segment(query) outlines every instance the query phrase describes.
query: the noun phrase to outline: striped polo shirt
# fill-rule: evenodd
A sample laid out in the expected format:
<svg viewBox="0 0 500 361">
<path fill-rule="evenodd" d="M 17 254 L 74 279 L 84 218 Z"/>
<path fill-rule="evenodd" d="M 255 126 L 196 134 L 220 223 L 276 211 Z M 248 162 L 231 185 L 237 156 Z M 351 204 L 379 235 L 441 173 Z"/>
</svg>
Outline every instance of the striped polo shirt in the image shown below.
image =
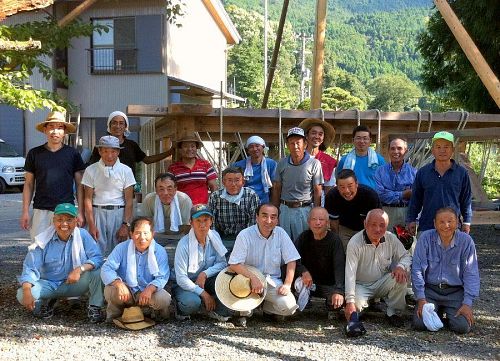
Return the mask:
<svg viewBox="0 0 500 361">
<path fill-rule="evenodd" d="M 217 178 L 217 174 L 211 164 L 206 160 L 197 158 L 193 167 L 191 168 L 187 167 L 182 161 L 176 162 L 169 166 L 168 171 L 172 173 L 176 176 L 177 188 L 178 190 L 187 194 L 191 198 L 193 205 L 198 204 L 208 204 L 208 181 Z"/>
</svg>

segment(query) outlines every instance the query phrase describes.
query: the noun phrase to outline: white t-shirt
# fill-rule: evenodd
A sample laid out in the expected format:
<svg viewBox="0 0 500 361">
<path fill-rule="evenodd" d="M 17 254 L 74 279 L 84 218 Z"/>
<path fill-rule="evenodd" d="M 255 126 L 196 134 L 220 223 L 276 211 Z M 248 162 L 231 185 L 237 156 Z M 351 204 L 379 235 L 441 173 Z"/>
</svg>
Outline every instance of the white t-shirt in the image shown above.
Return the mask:
<svg viewBox="0 0 500 361">
<path fill-rule="evenodd" d="M 82 184 L 94 189 L 93 200 L 93 205 L 125 205 L 124 192 L 125 189 L 136 184 L 136 182 L 131 168 L 121 163 L 117 160 L 113 167 L 107 167 L 104 171 L 102 160 L 87 167 L 83 175 Z M 110 168 L 111 168 L 111 174 L 108 178 L 104 172 Z"/>
</svg>

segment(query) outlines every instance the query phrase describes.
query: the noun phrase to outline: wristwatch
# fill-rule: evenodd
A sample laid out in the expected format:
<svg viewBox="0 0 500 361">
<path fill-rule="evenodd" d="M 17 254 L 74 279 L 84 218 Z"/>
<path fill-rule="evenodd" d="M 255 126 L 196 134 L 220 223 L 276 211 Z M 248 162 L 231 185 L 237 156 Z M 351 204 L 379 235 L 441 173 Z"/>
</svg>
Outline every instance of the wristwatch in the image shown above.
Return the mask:
<svg viewBox="0 0 500 361">
<path fill-rule="evenodd" d="M 84 268 L 84 265 L 81 265 L 80 268 L 81 273 L 83 273 L 87 270 Z"/>
<path fill-rule="evenodd" d="M 122 222 L 122 225 L 127 225 L 125 226 L 130 227 L 130 223 L 128 222 L 124 222 L 126 221 Z"/>
</svg>

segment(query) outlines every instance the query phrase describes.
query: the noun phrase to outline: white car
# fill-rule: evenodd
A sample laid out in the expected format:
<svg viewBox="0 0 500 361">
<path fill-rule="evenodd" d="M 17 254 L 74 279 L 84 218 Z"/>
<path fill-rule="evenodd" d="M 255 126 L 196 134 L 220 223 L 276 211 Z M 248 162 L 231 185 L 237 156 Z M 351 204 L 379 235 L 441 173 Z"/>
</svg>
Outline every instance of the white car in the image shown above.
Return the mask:
<svg viewBox="0 0 500 361">
<path fill-rule="evenodd" d="M 21 156 L 16 152 L 14 148 L 0 139 L 0 193 L 4 193 L 7 187 L 13 186 L 22 187 L 25 181 L 25 172 L 24 170 L 25 158 Z"/>
</svg>

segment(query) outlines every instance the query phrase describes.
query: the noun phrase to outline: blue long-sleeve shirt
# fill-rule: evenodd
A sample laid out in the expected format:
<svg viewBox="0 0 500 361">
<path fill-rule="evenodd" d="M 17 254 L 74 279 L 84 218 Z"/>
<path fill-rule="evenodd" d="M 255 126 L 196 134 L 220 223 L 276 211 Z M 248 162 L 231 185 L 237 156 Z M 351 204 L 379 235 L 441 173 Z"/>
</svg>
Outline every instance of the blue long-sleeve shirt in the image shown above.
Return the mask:
<svg viewBox="0 0 500 361">
<path fill-rule="evenodd" d="M 423 231 L 434 228 L 434 218 L 437 210 L 443 207 L 450 207 L 463 217 L 463 222 L 470 223 L 472 219 L 472 192 L 469 177 L 466 169 L 458 165 L 452 160 L 452 164 L 442 177 L 435 169 L 435 159 L 433 162 L 424 166 L 418 170 L 412 189 L 412 195 L 410 200 L 406 223 L 415 222 L 420 211 L 421 213 L 419 220 L 419 231 Z"/>
<path fill-rule="evenodd" d="M 436 230 L 432 229 L 422 233 L 417 243 L 413 257 L 412 268 L 412 282 L 415 295 L 417 299 L 421 299 L 425 298 L 425 284 L 437 285 L 443 283 L 453 286 L 463 286 L 464 290 L 464 297 L 463 304 L 471 306 L 474 300 L 479 295 L 480 281 L 475 245 L 470 235 L 457 230 L 449 247 L 445 249 Z"/>
<path fill-rule="evenodd" d="M 37 247 L 33 250 L 30 250 L 26 256 L 23 265 L 23 270 L 21 275 L 18 279 L 21 285 L 26 282 L 34 284 L 41 279 L 51 282 L 55 288 L 59 287 L 67 278 L 69 274 L 76 266 L 73 265 L 72 256 L 73 235 L 66 241 L 60 240 L 56 231 L 52 238 L 46 245 L 44 249 Z M 92 264 L 96 270 L 103 264 L 103 257 L 97 244 L 89 233 L 84 229 L 80 229 L 83 247 L 86 258 L 80 260 L 83 265 L 85 263 Z"/>
<path fill-rule="evenodd" d="M 210 242 L 206 242 L 205 247 L 198 244 L 198 268 L 196 272 L 188 272 L 189 262 L 189 235 L 185 235 L 179 242 L 176 249 L 174 261 L 174 274 L 173 276 L 178 286 L 185 290 L 193 292 L 200 296 L 203 291 L 203 289 L 194 283 L 201 272 L 204 272 L 207 276 L 209 278 L 216 275 L 227 266 L 226 257 L 218 254 L 217 252 Z"/>
<path fill-rule="evenodd" d="M 403 191 L 411 188 L 414 182 L 417 170 L 408 163 L 404 163 L 399 171 L 400 172 L 395 172 L 391 163 L 386 163 L 376 169 L 374 177 L 376 185 L 376 190 L 382 203 L 389 205 L 407 205 L 408 201 L 403 199 L 402 195 Z"/>
<path fill-rule="evenodd" d="M 133 293 L 144 290 L 149 285 L 154 285 L 159 289 L 163 289 L 168 281 L 170 274 L 167 252 L 161 245 L 155 244 L 155 255 L 159 270 L 158 276 L 152 275 L 148 267 L 148 256 L 149 248 L 143 252 L 135 251 L 136 260 L 137 278 L 138 286 L 131 288 Z M 111 284 L 114 280 L 119 279 L 126 283 L 127 266 L 128 262 L 127 258 L 129 243 L 134 241 L 130 239 L 117 245 L 108 257 L 101 270 L 101 277 L 104 284 L 107 285 Z"/>
</svg>

